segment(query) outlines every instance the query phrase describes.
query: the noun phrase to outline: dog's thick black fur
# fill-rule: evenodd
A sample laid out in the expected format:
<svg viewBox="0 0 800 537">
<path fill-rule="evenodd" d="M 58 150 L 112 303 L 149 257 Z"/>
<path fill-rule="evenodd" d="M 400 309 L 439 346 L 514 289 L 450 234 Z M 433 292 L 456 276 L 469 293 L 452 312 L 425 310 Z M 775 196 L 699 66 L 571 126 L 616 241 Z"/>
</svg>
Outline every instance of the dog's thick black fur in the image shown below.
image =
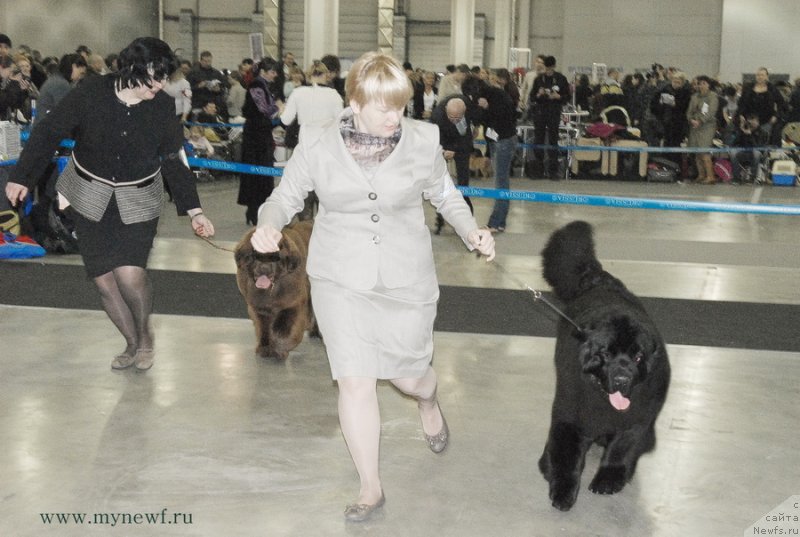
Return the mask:
<svg viewBox="0 0 800 537">
<path fill-rule="evenodd" d="M 556 390 L 548 439 L 539 463 L 539 469 L 549 483 L 549 493 L 553 506 L 563 511 L 569 510 L 577 499 L 586 452 L 594 442 L 605 447 L 598 471 L 588 487 L 593 493 L 612 494 L 620 491 L 633 476 L 639 456 L 655 447 L 655 422 L 666 398 L 670 377 L 670 369 L 665 345 L 656 327 L 637 298 L 616 278 L 604 271 L 595 254 L 591 225 L 577 220 L 553 233 L 542 253 L 543 275 L 565 307 L 565 312 L 582 330 L 562 319 L 558 327 L 555 355 L 556 375 Z"/>
</svg>

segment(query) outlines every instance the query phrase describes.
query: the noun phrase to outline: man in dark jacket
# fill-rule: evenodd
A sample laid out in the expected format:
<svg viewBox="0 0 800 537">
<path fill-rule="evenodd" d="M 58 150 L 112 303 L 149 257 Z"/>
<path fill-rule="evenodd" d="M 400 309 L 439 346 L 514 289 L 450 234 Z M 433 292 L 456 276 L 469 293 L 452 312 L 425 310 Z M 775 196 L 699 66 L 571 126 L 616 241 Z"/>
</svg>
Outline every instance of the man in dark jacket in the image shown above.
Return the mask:
<svg viewBox="0 0 800 537">
<path fill-rule="evenodd" d="M 472 125 L 467 113 L 467 97 L 461 94 L 452 94 L 441 101 L 434 109 L 430 120 L 438 126 L 440 135 L 440 142 L 445 160 L 454 163 L 455 167 L 457 184 L 461 186 L 469 186 L 469 159 L 473 149 L 473 138 Z M 436 228 L 435 233 L 439 234 L 444 224 L 442 216 L 437 213 Z M 471 210 L 472 210 L 471 199 L 464 197 Z"/>
<path fill-rule="evenodd" d="M 545 71 L 535 78 L 531 91 L 529 107 L 533 110 L 534 134 L 534 144 L 539 145 L 547 144 L 551 146 L 557 146 L 559 138 L 559 129 L 562 107 L 568 103 L 570 98 L 570 86 L 565 76 L 555 70 L 557 60 L 552 56 L 548 56 L 544 59 Z M 547 154 L 547 169 L 551 179 L 558 180 L 558 149 L 548 149 Z M 536 148 L 534 152 L 538 163 L 544 165 L 544 150 Z"/>
<path fill-rule="evenodd" d="M 664 147 L 679 147 L 688 133 L 688 121 L 686 114 L 691 98 L 691 88 L 682 72 L 676 71 L 671 75 L 670 83 L 662 87 L 660 91 L 654 94 L 650 105 L 651 110 L 662 126 Z M 681 153 L 671 153 L 666 156 L 681 166 L 683 157 Z"/>
<path fill-rule="evenodd" d="M 192 106 L 193 110 L 201 108 L 210 101 L 216 102 L 218 111 L 223 118 L 227 117 L 227 109 L 225 95 L 225 88 L 229 87 L 229 83 L 223 74 L 212 66 L 213 60 L 213 54 L 209 51 L 203 51 L 200 55 L 200 59 L 197 66 L 185 77 L 190 84 L 192 92 Z"/>
<path fill-rule="evenodd" d="M 469 100 L 467 112 L 475 122 L 484 125 L 484 133 L 493 162 L 495 174 L 495 189 L 508 190 L 512 160 L 517 147 L 516 124 L 516 111 L 512 99 L 506 91 L 498 87 L 490 86 L 478 77 L 470 76 L 462 85 L 463 93 Z M 493 232 L 505 232 L 509 203 L 509 199 L 496 199 L 487 227 Z"/>
</svg>

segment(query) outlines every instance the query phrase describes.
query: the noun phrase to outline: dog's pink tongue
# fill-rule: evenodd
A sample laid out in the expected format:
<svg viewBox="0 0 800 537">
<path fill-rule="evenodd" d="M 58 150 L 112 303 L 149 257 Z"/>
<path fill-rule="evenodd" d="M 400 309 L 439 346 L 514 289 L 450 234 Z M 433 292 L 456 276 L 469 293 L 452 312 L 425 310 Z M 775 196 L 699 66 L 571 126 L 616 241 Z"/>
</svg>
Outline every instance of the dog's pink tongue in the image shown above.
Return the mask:
<svg viewBox="0 0 800 537">
<path fill-rule="evenodd" d="M 609 400 L 612 406 L 616 409 L 620 411 L 626 410 L 630 405 L 630 400 L 624 397 L 619 391 L 609 395 Z"/>
<path fill-rule="evenodd" d="M 257 278 L 257 279 L 255 283 L 256 287 L 262 289 L 267 289 L 271 286 L 272 282 L 270 278 L 266 275 L 262 275 Z"/>
</svg>

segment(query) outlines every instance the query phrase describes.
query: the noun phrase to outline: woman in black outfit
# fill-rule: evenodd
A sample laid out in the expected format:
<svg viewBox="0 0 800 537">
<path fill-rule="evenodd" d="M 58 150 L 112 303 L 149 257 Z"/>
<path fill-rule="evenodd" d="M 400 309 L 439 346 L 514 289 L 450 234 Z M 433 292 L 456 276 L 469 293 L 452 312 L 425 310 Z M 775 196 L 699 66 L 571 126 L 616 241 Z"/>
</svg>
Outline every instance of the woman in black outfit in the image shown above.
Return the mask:
<svg viewBox="0 0 800 537">
<path fill-rule="evenodd" d="M 272 133 L 273 125 L 272 120 L 282 112 L 282 102 L 276 100 L 269 87 L 278 74 L 279 65 L 277 61 L 271 58 L 265 58 L 256 65 L 258 72 L 247 92 L 242 112 L 246 120 L 243 131 L 242 162 L 249 164 L 268 167 L 274 166 L 275 144 Z M 257 224 L 259 207 L 269 196 L 274 188 L 274 177 L 251 174 L 240 174 L 240 185 L 237 203 L 248 207 L 245 214 L 247 223 L 253 225 Z"/>
<path fill-rule="evenodd" d="M 171 48 L 162 40 L 146 37 L 135 40 L 119 54 L 119 71 L 111 75 L 92 77 L 68 93 L 50 113 L 39 121 L 23 151 L 6 187 L 6 194 L 13 206 L 23 201 L 49 163 L 62 138 L 73 137 L 75 144 L 71 159 L 55 185 L 62 208 L 70 205 L 71 216 L 75 222 L 79 248 L 87 274 L 98 288 L 104 310 L 126 340 L 126 349 L 112 360 L 112 369 L 134 367 L 145 371 L 153 365 L 154 343 L 149 321 L 152 308 L 152 290 L 145 268 L 155 235 L 163 199 L 163 177 L 171 188 L 179 215 L 188 214 L 192 228 L 197 235 L 208 237 L 214 235 L 214 227 L 202 211 L 192 174 L 182 153 L 183 131 L 175 112 L 174 99 L 160 91 L 177 64 Z"/>
<path fill-rule="evenodd" d="M 778 90 L 769 80 L 769 74 L 767 68 L 761 67 L 756 71 L 755 81 L 752 85 L 745 87 L 738 102 L 739 127 L 742 128 L 746 122 L 746 117 L 753 114 L 757 114 L 761 130 L 769 135 L 770 145 L 780 145 L 780 138 L 779 121 L 786 112 L 786 102 Z"/>
</svg>

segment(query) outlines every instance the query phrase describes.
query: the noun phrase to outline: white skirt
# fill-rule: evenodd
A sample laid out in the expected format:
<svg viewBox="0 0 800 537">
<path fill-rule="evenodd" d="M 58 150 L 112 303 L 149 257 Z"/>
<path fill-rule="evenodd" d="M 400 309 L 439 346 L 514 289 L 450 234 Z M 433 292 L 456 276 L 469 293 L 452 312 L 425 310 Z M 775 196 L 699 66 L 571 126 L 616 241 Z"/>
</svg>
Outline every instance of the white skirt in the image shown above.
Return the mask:
<svg viewBox="0 0 800 537">
<path fill-rule="evenodd" d="M 434 273 L 429 279 L 410 288 L 387 289 L 380 284 L 370 290 L 365 291 L 348 289 L 328 280 L 310 277 L 312 302 L 315 314 L 325 345 L 333 379 L 344 377 L 364 377 L 380 379 L 418 378 L 424 375 L 431 363 L 433 350 L 433 326 L 436 315 L 439 292 L 437 280 Z"/>
</svg>

